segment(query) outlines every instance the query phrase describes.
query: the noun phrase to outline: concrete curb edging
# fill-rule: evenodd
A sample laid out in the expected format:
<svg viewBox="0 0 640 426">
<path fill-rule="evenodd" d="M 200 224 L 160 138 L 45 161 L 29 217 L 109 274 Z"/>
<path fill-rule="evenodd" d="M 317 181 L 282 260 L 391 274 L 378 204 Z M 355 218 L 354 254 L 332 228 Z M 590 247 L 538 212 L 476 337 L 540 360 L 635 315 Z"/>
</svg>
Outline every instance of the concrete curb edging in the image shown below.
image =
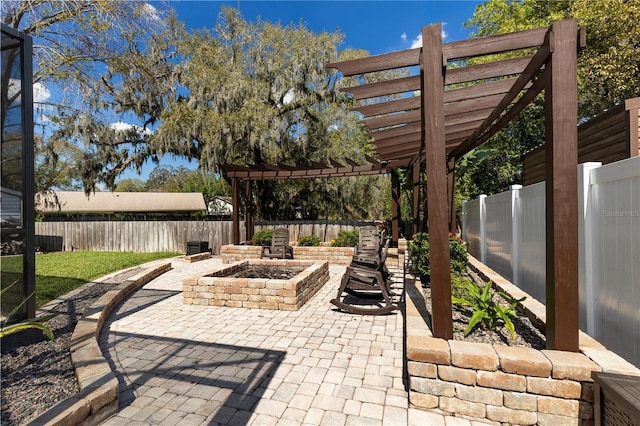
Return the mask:
<svg viewBox="0 0 640 426">
<path fill-rule="evenodd" d="M 151 267 L 128 279 L 107 292 L 94 302 L 77 323 L 72 335 L 70 349 L 72 362 L 79 385 L 80 392 L 62 401 L 37 417 L 29 421 L 27 425 L 75 425 L 79 424 L 90 425 L 98 424 L 114 414 L 118 412 L 118 380 L 101 352 L 98 342 L 98 338 L 105 322 L 111 313 L 121 302 L 150 281 L 171 269 L 171 263 L 167 262 Z"/>
</svg>

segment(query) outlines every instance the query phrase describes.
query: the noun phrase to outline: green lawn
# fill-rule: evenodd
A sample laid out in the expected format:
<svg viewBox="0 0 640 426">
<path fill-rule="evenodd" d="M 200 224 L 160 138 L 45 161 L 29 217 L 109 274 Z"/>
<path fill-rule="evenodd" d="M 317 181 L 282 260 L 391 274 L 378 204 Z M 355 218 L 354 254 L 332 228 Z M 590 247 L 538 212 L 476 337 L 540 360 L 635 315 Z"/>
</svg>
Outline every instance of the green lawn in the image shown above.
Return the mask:
<svg viewBox="0 0 640 426">
<path fill-rule="evenodd" d="M 180 255 L 180 253 L 164 252 L 153 253 L 107 252 L 75 251 L 73 252 L 59 252 L 36 255 L 36 303 L 38 307 L 92 280 L 116 271 L 151 261 Z M 21 255 L 14 257 L 2 257 L 2 264 L 3 278 L 8 272 L 20 270 Z M 7 284 L 3 279 L 3 287 Z"/>
</svg>

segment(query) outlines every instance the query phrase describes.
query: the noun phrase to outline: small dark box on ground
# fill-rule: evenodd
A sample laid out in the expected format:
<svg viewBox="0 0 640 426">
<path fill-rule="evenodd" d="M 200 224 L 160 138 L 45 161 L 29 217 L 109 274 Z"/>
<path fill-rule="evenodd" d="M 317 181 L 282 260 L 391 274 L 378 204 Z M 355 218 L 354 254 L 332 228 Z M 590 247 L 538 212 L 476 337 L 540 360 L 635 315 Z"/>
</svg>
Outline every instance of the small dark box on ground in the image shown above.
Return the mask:
<svg viewBox="0 0 640 426">
<path fill-rule="evenodd" d="M 209 245 L 208 241 L 188 241 L 187 244 L 187 252 L 186 254 L 187 256 L 200 253 L 207 252 L 209 251 Z"/>
</svg>

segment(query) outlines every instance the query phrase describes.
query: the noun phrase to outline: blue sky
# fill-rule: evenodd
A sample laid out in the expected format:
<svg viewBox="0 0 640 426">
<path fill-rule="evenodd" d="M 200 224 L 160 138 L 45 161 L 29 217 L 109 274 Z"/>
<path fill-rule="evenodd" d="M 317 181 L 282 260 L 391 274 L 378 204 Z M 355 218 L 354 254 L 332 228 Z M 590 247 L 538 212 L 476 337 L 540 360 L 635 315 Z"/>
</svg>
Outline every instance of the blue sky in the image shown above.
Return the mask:
<svg viewBox="0 0 640 426">
<path fill-rule="evenodd" d="M 476 6 L 483 2 L 470 0 L 428 1 L 266 1 L 170 0 L 167 4 L 177 12 L 178 19 L 182 20 L 189 29 L 212 28 L 215 24 L 221 6 L 226 5 L 239 8 L 247 21 L 256 21 L 258 17 L 264 21 L 284 24 L 303 22 L 307 28 L 315 32 L 339 30 L 344 36 L 344 43 L 340 48 L 354 48 L 368 50 L 372 55 L 407 49 L 416 46 L 423 26 L 439 22 L 443 23 L 444 42 L 468 39 L 471 30 L 462 26 L 472 16 Z M 137 178 L 145 180 L 156 165 L 150 163 L 144 165 L 141 176 L 132 170 L 124 173 L 122 178 Z M 165 156 L 160 164 L 178 166 L 183 165 L 192 169 L 197 167 L 197 163 Z"/>
</svg>

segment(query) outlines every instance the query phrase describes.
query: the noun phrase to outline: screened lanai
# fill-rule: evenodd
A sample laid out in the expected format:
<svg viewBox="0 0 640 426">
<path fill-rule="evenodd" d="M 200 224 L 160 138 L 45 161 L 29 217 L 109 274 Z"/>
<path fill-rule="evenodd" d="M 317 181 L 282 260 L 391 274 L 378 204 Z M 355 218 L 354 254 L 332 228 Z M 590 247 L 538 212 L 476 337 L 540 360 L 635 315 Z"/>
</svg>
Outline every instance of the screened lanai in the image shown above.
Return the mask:
<svg viewBox="0 0 640 426">
<path fill-rule="evenodd" d="M 304 169 L 265 165 L 251 166 L 221 166 L 225 176 L 232 180 L 234 197 L 234 234 L 239 235 L 238 215 L 240 181 L 293 178 L 349 176 L 355 174 L 391 173 L 398 168 L 414 168 L 413 214 L 415 231 L 420 217 L 420 193 L 424 192 L 431 250 L 432 323 L 434 336 L 446 339 L 453 338 L 449 257 L 449 231 L 455 229 L 454 184 L 453 173 L 457 159 L 487 141 L 515 117 L 541 92 L 545 93 L 546 221 L 546 297 L 547 303 L 546 330 L 547 348 L 578 351 L 578 285 L 577 122 L 577 54 L 587 41 L 584 29 L 579 29 L 575 20 L 566 20 L 538 29 L 448 43 L 443 43 L 441 24 L 434 24 L 422 28 L 423 47 L 326 65 L 338 69 L 344 77 L 417 66 L 420 72 L 408 77 L 345 88 L 358 102 L 353 110 L 360 113 L 375 147 L 375 154 L 367 166 L 335 164 Z M 426 186 L 420 188 L 419 171 L 422 164 L 426 166 Z M 394 209 L 394 224 L 398 218 Z"/>
</svg>

